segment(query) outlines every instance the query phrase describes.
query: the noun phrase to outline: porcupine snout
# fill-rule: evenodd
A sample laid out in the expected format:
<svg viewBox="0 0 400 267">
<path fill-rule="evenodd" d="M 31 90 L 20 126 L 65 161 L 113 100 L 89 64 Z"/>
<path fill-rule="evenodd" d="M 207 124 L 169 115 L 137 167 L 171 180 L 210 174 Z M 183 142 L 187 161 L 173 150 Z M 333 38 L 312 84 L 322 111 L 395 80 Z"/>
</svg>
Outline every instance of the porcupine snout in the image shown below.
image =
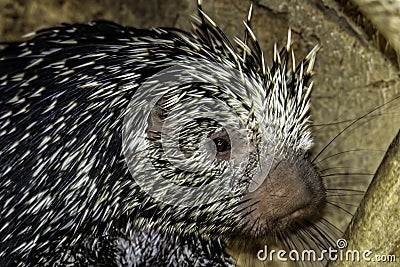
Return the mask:
<svg viewBox="0 0 400 267">
<path fill-rule="evenodd" d="M 244 230 L 251 235 L 256 236 L 262 233 L 291 229 L 297 225 L 302 225 L 321 216 L 320 214 L 325 202 L 325 191 L 321 180 L 311 164 L 307 159 L 302 156 L 293 155 L 275 159 L 269 172 L 261 184 L 253 191 L 249 191 L 244 197 L 241 208 L 244 208 L 244 213 L 248 213 L 248 222 Z"/>
</svg>

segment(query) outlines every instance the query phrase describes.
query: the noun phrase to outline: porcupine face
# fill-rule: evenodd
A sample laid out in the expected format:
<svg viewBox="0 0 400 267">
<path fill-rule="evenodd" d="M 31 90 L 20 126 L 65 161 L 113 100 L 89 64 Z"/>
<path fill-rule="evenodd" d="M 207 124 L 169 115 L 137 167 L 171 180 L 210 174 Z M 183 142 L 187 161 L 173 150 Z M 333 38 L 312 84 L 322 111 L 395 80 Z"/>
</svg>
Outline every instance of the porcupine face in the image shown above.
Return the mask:
<svg viewBox="0 0 400 267">
<path fill-rule="evenodd" d="M 271 233 L 290 231 L 310 224 L 319 218 L 325 201 L 325 195 L 323 185 L 314 168 L 305 156 L 312 142 L 308 124 L 309 95 L 312 86 L 309 82 L 315 58 L 316 48 L 296 67 L 290 47 L 290 34 L 287 46 L 278 53 L 275 49 L 273 66 L 266 67 L 263 55 L 255 39 L 238 42 L 240 52 L 233 52 L 231 45 L 213 22 L 200 10 L 200 20 L 194 26 L 194 32 L 201 44 L 200 50 L 208 55 L 206 61 L 201 57 L 187 57 L 185 63 L 164 70 L 150 78 L 139 88 L 130 104 L 124 123 L 123 149 L 129 170 L 143 191 L 158 203 L 163 223 L 157 220 L 159 226 L 170 229 L 175 222 L 181 232 L 199 232 L 205 234 L 226 236 L 232 233 L 252 237 L 262 236 Z M 249 27 L 246 33 L 255 38 Z"/>
<path fill-rule="evenodd" d="M 321 181 L 310 162 L 306 159 L 303 153 L 286 147 L 279 147 L 278 142 L 272 135 L 274 130 L 271 126 L 256 134 L 247 129 L 248 136 L 243 135 L 246 131 L 239 132 L 232 130 L 216 120 L 201 116 L 187 121 L 180 129 L 171 136 L 166 137 L 175 139 L 174 149 L 182 154 L 174 158 L 173 154 L 165 155 L 162 139 L 164 123 L 168 120 L 168 115 L 172 112 L 171 101 L 163 97 L 156 105 L 148 119 L 147 136 L 149 140 L 151 149 L 155 155 L 152 159 L 153 166 L 162 170 L 163 176 L 177 185 L 182 186 L 192 186 L 201 190 L 201 185 L 209 183 L 217 183 L 224 184 L 228 178 L 229 184 L 215 191 L 210 190 L 204 199 L 205 203 L 214 201 L 225 208 L 230 209 L 236 213 L 231 219 L 240 221 L 238 234 L 254 237 L 268 233 L 287 230 L 300 225 L 309 223 L 319 218 L 321 210 L 324 204 L 324 189 Z M 178 167 L 172 172 L 165 171 L 169 167 Z M 190 202 L 194 199 L 188 199 L 187 202 L 176 202 L 181 204 Z M 228 192 L 238 197 L 230 198 Z M 238 141 L 246 138 L 248 143 Z M 243 127 L 243 122 L 239 122 L 239 127 Z M 228 171 L 236 167 L 236 172 Z M 278 147 L 284 151 L 275 151 Z M 218 120 L 223 122 L 224 118 Z"/>
</svg>

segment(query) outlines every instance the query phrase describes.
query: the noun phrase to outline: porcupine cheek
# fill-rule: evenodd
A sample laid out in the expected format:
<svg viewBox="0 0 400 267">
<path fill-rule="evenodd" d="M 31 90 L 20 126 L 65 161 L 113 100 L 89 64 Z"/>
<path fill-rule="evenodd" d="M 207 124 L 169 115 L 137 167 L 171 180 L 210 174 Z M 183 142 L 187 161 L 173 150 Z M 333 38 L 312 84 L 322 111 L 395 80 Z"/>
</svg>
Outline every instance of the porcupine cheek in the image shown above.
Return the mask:
<svg viewBox="0 0 400 267">
<path fill-rule="evenodd" d="M 243 211 L 246 216 L 245 234 L 249 234 L 252 236 L 259 236 L 278 231 L 293 230 L 300 225 L 305 225 L 319 219 L 325 203 L 325 190 L 319 177 L 308 160 L 301 157 L 289 157 L 286 159 L 276 159 L 267 175 L 260 186 L 255 190 L 247 193 L 244 197 Z"/>
</svg>

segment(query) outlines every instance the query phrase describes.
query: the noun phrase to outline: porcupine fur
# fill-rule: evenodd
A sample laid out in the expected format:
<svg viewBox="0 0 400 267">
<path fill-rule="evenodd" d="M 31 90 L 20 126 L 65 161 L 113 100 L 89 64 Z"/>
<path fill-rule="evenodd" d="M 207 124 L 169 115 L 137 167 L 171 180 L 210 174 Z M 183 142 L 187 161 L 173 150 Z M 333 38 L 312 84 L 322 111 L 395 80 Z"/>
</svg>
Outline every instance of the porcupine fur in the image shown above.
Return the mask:
<svg viewBox="0 0 400 267">
<path fill-rule="evenodd" d="M 224 206 L 220 202 L 191 208 L 186 207 L 160 206 L 139 187 L 131 177 L 123 156 L 121 136 L 124 113 L 138 87 L 155 74 L 169 67 L 199 59 L 217 63 L 236 70 L 259 87 L 251 88 L 246 97 L 229 95 L 242 104 L 241 109 L 247 112 L 248 124 L 252 132 L 258 133 L 263 129 L 251 121 L 257 112 L 266 113 L 267 124 L 273 127 L 280 150 L 287 151 L 292 162 L 297 162 L 296 157 L 303 159 L 312 142 L 309 126 L 309 97 L 312 85 L 310 81 L 317 48 L 296 66 L 288 37 L 288 45 L 278 52 L 275 47 L 273 63 L 269 68 L 251 27 L 251 7 L 247 18 L 244 41 L 237 39 L 236 49 L 218 27 L 203 11 L 199 0 L 199 17 L 195 19 L 192 33 L 170 28 L 138 29 L 104 21 L 98 21 L 85 24 L 63 24 L 58 27 L 41 30 L 25 42 L 6 44 L 0 52 L 0 134 L 1 141 L 0 178 L 0 266 L 10 266 L 110 264 L 118 255 L 118 237 L 132 230 L 141 247 L 130 256 L 136 265 L 217 266 L 228 266 L 235 263 L 224 250 L 224 241 L 230 232 L 244 230 L 251 232 L 245 224 L 245 215 L 231 211 L 242 203 L 239 195 L 224 199 Z M 208 91 L 207 85 L 201 83 L 189 87 L 181 86 L 180 90 Z M 308 217 L 302 222 L 295 222 L 296 226 L 307 226 Z M 253 235 L 263 235 L 262 226 Z M 209 175 L 200 178 L 204 180 L 215 178 Z M 148 245 L 153 245 L 155 249 L 142 249 Z M 283 230 L 276 235 L 285 235 Z"/>
</svg>

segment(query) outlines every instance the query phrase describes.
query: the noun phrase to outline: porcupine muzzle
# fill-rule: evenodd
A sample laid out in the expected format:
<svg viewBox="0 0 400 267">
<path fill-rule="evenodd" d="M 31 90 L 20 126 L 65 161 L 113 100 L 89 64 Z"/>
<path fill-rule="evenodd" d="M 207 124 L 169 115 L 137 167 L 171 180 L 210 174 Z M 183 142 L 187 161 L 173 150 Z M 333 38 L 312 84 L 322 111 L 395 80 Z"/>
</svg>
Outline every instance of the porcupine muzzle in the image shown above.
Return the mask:
<svg viewBox="0 0 400 267">
<path fill-rule="evenodd" d="M 325 202 L 325 190 L 321 180 L 309 160 L 302 155 L 298 155 L 293 152 L 288 152 L 284 157 L 276 158 L 273 163 L 269 172 L 261 184 L 254 191 L 250 191 L 245 194 L 241 208 L 246 216 L 247 221 L 244 230 L 244 234 L 252 236 L 259 236 L 267 233 L 271 233 L 281 231 L 294 231 L 296 228 L 307 225 L 320 218 Z"/>
</svg>

